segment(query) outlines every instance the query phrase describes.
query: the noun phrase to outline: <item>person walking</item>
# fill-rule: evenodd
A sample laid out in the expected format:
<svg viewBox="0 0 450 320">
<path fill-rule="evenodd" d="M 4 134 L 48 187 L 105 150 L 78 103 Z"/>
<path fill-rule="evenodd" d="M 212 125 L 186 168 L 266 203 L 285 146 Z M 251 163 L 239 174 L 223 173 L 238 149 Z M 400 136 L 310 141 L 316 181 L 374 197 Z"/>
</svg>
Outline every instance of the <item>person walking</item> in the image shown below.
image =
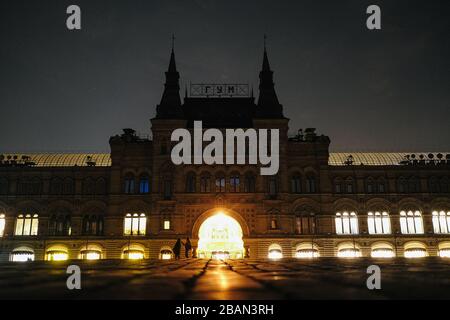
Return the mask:
<svg viewBox="0 0 450 320">
<path fill-rule="evenodd" d="M 189 254 L 192 248 L 192 246 L 189 238 L 187 238 L 185 244 L 184 243 L 185 249 L 185 257 L 188 258 L 189 258 Z"/>
<path fill-rule="evenodd" d="M 182 239 L 178 238 L 173 248 L 173 252 L 175 256 L 175 257 L 177 260 L 180 259 L 181 245 L 181 240 Z"/>
</svg>

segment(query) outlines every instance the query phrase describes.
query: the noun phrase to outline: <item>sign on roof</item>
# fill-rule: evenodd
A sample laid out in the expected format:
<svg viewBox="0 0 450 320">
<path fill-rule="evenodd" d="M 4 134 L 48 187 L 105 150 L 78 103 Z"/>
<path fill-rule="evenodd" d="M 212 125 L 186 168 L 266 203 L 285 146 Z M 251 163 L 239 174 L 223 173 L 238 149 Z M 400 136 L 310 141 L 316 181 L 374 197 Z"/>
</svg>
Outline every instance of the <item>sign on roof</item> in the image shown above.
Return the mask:
<svg viewBox="0 0 450 320">
<path fill-rule="evenodd" d="M 211 83 L 213 84 L 190 84 L 190 97 L 249 97 L 250 93 L 249 92 L 249 84 L 217 84 Z"/>
</svg>

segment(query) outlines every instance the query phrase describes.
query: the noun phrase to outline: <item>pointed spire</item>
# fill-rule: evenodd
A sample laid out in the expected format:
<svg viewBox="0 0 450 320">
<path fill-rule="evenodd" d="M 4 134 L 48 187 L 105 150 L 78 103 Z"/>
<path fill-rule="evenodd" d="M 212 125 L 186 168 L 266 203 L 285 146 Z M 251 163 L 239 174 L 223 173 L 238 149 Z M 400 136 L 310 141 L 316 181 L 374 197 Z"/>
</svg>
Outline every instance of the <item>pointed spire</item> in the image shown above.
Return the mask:
<svg viewBox="0 0 450 320">
<path fill-rule="evenodd" d="M 271 70 L 266 47 L 266 40 L 268 36 L 264 35 L 264 49 L 263 58 L 262 69 L 259 76 L 260 80 L 259 88 L 258 111 L 258 116 L 265 118 L 283 118 L 282 107 L 279 102 L 276 93 L 274 86 L 273 77 L 273 71 Z"/>
<path fill-rule="evenodd" d="M 175 37 L 172 34 L 172 47 L 169 64 L 167 72 L 165 72 L 166 80 L 164 87 L 164 91 L 160 103 L 157 107 L 157 118 L 178 118 L 182 117 L 181 102 L 180 96 L 179 75 L 176 66 L 174 48 L 174 41 Z"/>
</svg>

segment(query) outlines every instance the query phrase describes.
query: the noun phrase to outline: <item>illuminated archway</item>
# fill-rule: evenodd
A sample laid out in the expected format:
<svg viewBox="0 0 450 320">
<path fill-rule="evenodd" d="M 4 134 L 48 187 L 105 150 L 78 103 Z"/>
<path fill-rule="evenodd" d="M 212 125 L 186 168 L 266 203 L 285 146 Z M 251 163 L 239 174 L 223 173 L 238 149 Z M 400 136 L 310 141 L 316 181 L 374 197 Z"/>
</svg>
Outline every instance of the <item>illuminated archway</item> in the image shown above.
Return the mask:
<svg viewBox="0 0 450 320">
<path fill-rule="evenodd" d="M 206 219 L 200 226 L 198 234 L 199 237 L 197 253 L 199 258 L 213 258 L 224 259 L 229 258 L 238 259 L 244 257 L 243 234 L 241 226 L 236 219 L 222 212 L 218 212 L 218 213 Z"/>
</svg>

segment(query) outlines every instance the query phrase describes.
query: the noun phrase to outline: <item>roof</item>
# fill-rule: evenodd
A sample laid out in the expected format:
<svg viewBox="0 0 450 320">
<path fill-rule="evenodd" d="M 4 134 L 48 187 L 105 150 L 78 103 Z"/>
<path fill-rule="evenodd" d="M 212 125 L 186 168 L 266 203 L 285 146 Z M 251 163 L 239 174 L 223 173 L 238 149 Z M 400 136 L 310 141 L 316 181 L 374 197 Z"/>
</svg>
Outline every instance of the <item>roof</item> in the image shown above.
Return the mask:
<svg viewBox="0 0 450 320">
<path fill-rule="evenodd" d="M 417 160 L 420 160 L 419 156 L 423 155 L 425 160 L 429 160 L 428 155 L 432 154 L 434 159 L 438 159 L 437 155 L 440 153 L 430 152 L 401 153 L 390 153 L 380 152 L 360 153 L 358 152 L 354 153 L 349 152 L 345 153 L 330 153 L 328 164 L 330 165 L 337 166 L 348 165 L 347 161 L 350 154 L 353 158 L 352 165 L 400 165 L 402 161 L 406 160 L 406 157 L 412 155 L 417 155 Z M 446 152 L 440 154 L 450 154 Z"/>
<path fill-rule="evenodd" d="M 15 161 L 18 165 L 26 163 L 24 161 L 32 162 L 37 167 L 69 167 L 78 166 L 82 167 L 91 166 L 103 167 L 107 166 L 111 166 L 111 158 L 109 153 L 22 153 L 6 153 L 2 155 L 4 159 L 0 162 L 10 161 Z M 350 154 L 353 158 L 352 165 L 398 165 L 404 160 L 407 155 L 411 155 L 413 153 L 381 153 L 377 152 L 367 153 L 330 153 L 328 164 L 334 166 L 341 166 L 346 165 Z M 423 152 L 414 154 L 419 155 L 423 154 L 427 160 L 429 154 L 433 154 L 435 160 L 437 157 L 438 153 L 433 153 Z M 450 154 L 450 152 L 446 152 L 445 154 Z"/>
</svg>

